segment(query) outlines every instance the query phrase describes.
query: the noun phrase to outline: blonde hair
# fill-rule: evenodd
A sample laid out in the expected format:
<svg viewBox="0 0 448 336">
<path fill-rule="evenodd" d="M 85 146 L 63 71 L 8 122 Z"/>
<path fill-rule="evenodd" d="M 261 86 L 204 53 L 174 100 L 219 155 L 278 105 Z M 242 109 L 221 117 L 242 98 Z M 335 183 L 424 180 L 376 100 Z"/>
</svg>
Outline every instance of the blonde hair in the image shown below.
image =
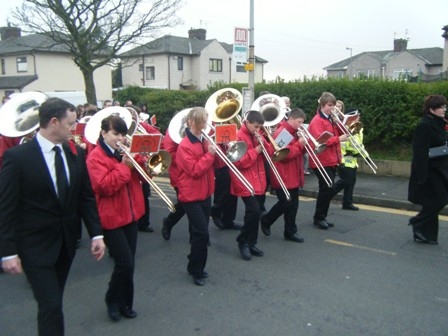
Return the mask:
<svg viewBox="0 0 448 336">
<path fill-rule="evenodd" d="M 336 104 L 336 99 L 334 95 L 332 93 L 328 92 L 323 92 L 321 96 L 318 101 L 321 107 L 325 106 L 327 103 L 331 103 Z"/>
<path fill-rule="evenodd" d="M 190 110 L 190 111 L 187 116 L 187 123 L 190 128 L 190 122 L 197 126 L 198 125 L 207 121 L 208 115 L 208 113 L 205 108 L 201 107 L 195 107 Z"/>
<path fill-rule="evenodd" d="M 336 105 L 339 103 L 341 105 L 341 109 L 340 109 L 343 114 L 345 111 L 345 104 L 342 102 L 344 101 L 338 100 L 336 101 Z"/>
</svg>

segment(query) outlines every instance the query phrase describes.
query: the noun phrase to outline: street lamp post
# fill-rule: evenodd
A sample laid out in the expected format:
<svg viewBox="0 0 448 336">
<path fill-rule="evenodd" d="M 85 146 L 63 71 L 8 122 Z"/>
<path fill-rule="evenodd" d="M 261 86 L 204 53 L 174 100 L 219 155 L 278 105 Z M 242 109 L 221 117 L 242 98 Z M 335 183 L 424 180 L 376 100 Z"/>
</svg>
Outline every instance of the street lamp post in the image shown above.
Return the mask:
<svg viewBox="0 0 448 336">
<path fill-rule="evenodd" d="M 350 47 L 345 47 L 347 48 L 345 49 L 350 51 L 350 61 L 348 67 L 347 65 L 347 70 L 348 74 L 350 80 L 351 78 L 351 71 L 348 71 L 349 69 L 350 66 L 351 68 L 352 58 L 352 48 Z"/>
</svg>

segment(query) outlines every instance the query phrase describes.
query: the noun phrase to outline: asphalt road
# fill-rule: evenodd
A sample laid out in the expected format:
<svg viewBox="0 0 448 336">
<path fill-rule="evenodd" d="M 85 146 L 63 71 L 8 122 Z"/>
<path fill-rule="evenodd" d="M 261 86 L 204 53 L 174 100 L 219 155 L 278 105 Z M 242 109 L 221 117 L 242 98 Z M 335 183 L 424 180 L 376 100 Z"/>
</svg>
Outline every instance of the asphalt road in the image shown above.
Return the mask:
<svg viewBox="0 0 448 336">
<path fill-rule="evenodd" d="M 162 219 L 169 212 L 158 196 L 152 195 L 151 221 L 156 233 L 140 233 L 136 260 L 135 291 L 135 309 L 139 314 L 137 318 L 113 323 L 107 317 L 104 301 L 104 295 L 112 268 L 112 261 L 107 257 L 96 263 L 88 252 L 88 239 L 84 238 L 71 272 L 66 289 L 64 304 L 66 335 L 259 335 L 448 335 L 448 217 L 442 217 L 438 245 L 433 246 L 412 242 L 411 231 L 407 224 L 411 212 L 364 206 L 357 212 L 341 210 L 341 204 L 333 202 L 328 217 L 336 226 L 326 232 L 312 227 L 312 216 L 316 200 L 301 198 L 298 217 L 299 233 L 306 239 L 303 244 L 284 241 L 282 219 L 272 226 L 272 236 L 266 237 L 260 232 L 258 246 L 265 251 L 265 257 L 244 261 L 240 257 L 235 240 L 237 231 L 220 231 L 210 221 L 210 245 L 207 269 L 210 275 L 204 287 L 195 286 L 186 271 L 189 244 L 186 217 L 175 227 L 170 241 L 163 240 L 160 233 Z M 0 335 L 36 335 L 36 306 L 24 276 L 1 275 Z M 157 183 L 171 198 L 175 197 L 165 178 Z M 240 200 L 237 221 L 242 221 L 243 204 Z M 275 196 L 267 196 L 268 209 L 276 200 Z"/>
</svg>

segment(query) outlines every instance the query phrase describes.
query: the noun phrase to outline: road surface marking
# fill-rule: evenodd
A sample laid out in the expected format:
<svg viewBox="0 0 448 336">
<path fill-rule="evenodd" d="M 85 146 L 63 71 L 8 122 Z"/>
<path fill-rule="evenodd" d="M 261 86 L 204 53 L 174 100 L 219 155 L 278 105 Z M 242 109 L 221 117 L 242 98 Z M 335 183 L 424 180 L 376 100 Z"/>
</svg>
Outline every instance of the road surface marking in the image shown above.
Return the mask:
<svg viewBox="0 0 448 336">
<path fill-rule="evenodd" d="M 355 248 L 365 250 L 373 252 L 386 254 L 394 256 L 396 255 L 396 252 L 392 252 L 369 247 L 365 246 L 361 246 L 345 242 L 328 239 L 325 240 L 325 242 L 342 246 Z"/>
</svg>

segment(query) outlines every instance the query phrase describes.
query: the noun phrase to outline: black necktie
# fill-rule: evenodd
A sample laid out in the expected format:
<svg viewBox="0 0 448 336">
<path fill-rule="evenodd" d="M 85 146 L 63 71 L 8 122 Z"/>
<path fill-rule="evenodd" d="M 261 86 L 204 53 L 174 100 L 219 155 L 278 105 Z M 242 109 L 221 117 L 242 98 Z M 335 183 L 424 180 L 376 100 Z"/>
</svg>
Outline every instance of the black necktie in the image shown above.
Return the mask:
<svg viewBox="0 0 448 336">
<path fill-rule="evenodd" d="M 56 181 L 58 192 L 58 196 L 62 204 L 64 204 L 66 200 L 68 194 L 68 190 L 69 186 L 66 172 L 65 167 L 61 153 L 61 149 L 57 146 L 54 146 L 53 149 L 55 152 L 55 161 L 56 177 Z"/>
</svg>

